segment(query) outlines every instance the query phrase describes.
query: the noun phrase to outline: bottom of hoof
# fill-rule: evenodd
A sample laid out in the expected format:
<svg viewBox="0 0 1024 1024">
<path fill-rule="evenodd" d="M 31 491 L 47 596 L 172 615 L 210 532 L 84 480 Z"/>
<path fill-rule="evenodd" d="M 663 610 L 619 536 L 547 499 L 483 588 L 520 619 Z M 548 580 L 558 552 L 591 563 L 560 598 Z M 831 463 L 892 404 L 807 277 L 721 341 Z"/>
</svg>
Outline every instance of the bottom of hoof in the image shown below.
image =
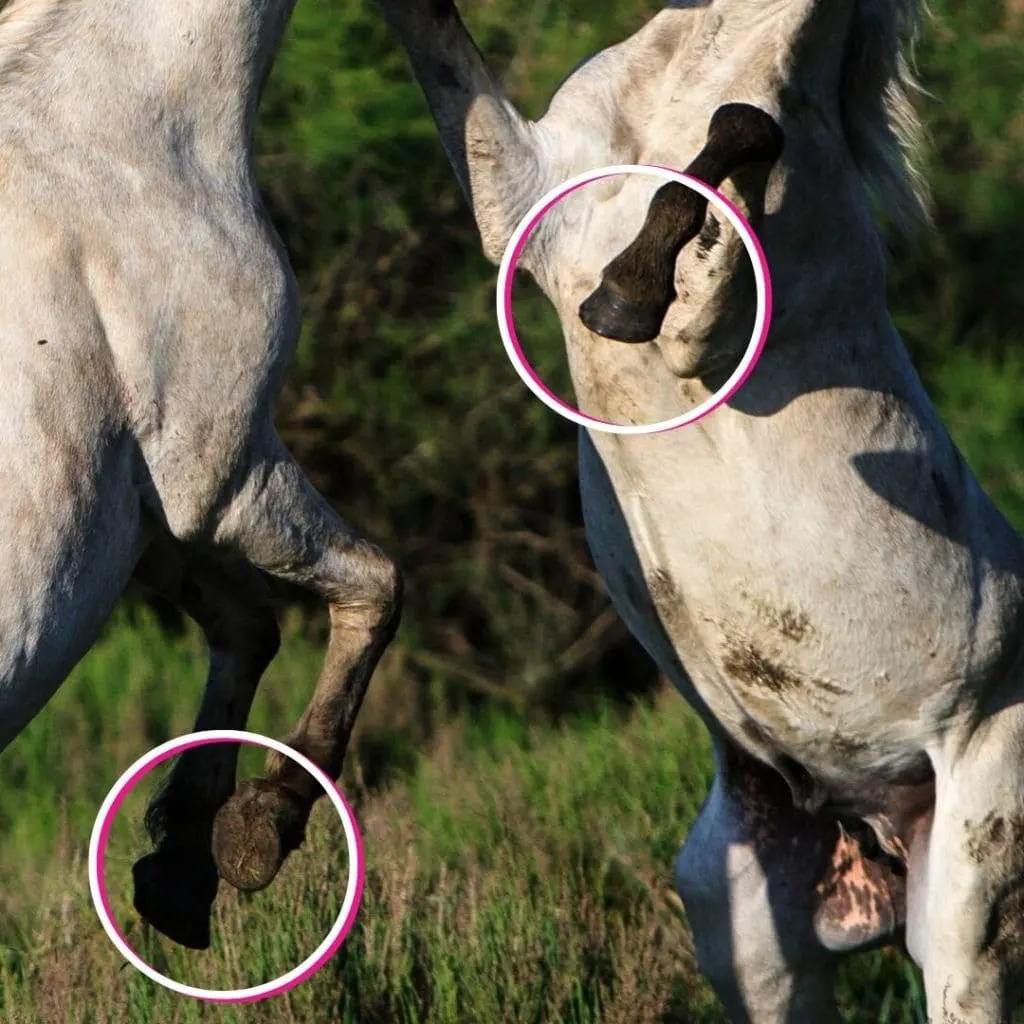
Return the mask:
<svg viewBox="0 0 1024 1024">
<path fill-rule="evenodd" d="M 220 809 L 214 821 L 213 838 L 213 856 L 221 878 L 237 889 L 249 892 L 259 891 L 269 886 L 278 873 L 287 855 L 301 844 L 307 812 L 297 796 L 281 786 L 262 779 L 247 781 L 240 786 L 233 797 Z"/>
<path fill-rule="evenodd" d="M 218 886 L 218 877 L 215 865 L 208 854 L 184 853 L 163 848 L 141 858 L 133 865 L 134 907 L 141 917 L 159 932 L 179 945 L 198 950 L 208 950 L 211 940 L 210 917 Z"/>
</svg>

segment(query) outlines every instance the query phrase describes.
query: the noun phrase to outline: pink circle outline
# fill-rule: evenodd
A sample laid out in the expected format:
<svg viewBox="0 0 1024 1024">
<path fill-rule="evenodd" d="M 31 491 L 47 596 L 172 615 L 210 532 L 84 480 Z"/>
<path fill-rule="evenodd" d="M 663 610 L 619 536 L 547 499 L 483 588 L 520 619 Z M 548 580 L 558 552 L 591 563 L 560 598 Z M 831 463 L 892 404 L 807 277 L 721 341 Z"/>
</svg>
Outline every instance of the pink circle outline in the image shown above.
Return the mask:
<svg viewBox="0 0 1024 1024">
<path fill-rule="evenodd" d="M 109 938 L 130 963 L 145 976 L 177 994 L 217 1004 L 241 1004 L 260 1001 L 283 994 L 310 978 L 336 954 L 354 925 L 361 903 L 365 880 L 365 858 L 361 833 L 350 805 L 338 786 L 312 761 L 281 742 L 258 734 L 234 730 L 209 730 L 189 734 L 166 742 L 144 755 L 125 771 L 107 795 L 94 824 L 90 842 L 88 869 L 91 895 L 99 919 Z M 113 821 L 128 795 L 143 778 L 162 763 L 188 750 L 203 746 L 228 742 L 252 745 L 276 751 L 298 763 L 317 779 L 342 819 L 349 853 L 349 879 L 342 907 L 327 936 L 310 957 L 278 979 L 245 989 L 233 990 L 212 990 L 200 989 L 161 975 L 141 958 L 129 944 L 114 919 L 105 881 L 105 856 Z"/>
<path fill-rule="evenodd" d="M 664 165 L 608 165 L 579 175 L 552 190 L 535 204 L 513 232 L 500 265 L 497 291 L 498 323 L 507 354 L 520 377 L 540 400 L 572 423 L 604 432 L 625 435 L 653 434 L 671 431 L 699 421 L 732 398 L 745 383 L 760 359 L 771 326 L 773 310 L 773 290 L 768 262 L 758 237 L 739 209 L 721 192 L 688 174 Z M 689 186 L 721 209 L 741 236 L 755 271 L 758 309 L 751 340 L 738 367 L 719 390 L 690 412 L 675 418 L 650 424 L 618 424 L 592 417 L 567 404 L 547 387 L 527 358 L 517 335 L 512 308 L 514 272 L 531 235 L 545 215 L 559 202 L 587 184 L 627 173 L 640 173 L 657 176 Z"/>
</svg>

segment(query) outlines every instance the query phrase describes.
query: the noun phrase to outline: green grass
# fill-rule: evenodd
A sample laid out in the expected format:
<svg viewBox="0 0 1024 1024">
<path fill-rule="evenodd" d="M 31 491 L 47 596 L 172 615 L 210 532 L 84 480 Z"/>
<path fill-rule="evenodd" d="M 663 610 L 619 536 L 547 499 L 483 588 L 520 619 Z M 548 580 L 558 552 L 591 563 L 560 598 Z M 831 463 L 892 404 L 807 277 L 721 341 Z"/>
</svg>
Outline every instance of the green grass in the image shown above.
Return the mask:
<svg viewBox="0 0 1024 1024">
<path fill-rule="evenodd" d="M 300 1021 L 405 1024 L 464 1022 L 715 1022 L 723 1019 L 707 987 L 697 975 L 689 932 L 671 885 L 673 857 L 703 798 L 710 770 L 707 739 L 697 720 L 674 693 L 625 715 L 607 710 L 555 725 L 531 725 L 497 711 L 449 724 L 406 771 L 377 788 L 365 785 L 365 744 L 357 746 L 344 780 L 363 830 L 368 860 L 367 889 L 356 927 L 342 951 L 324 970 L 284 998 L 239 1009 L 210 1007 L 163 991 L 124 963 L 99 927 L 89 899 L 85 853 L 94 815 L 110 785 L 137 756 L 172 734 L 188 731 L 205 667 L 201 644 L 193 632 L 169 640 L 147 614 L 122 615 L 45 711 L 0 759 L 6 782 L 0 796 L 6 838 L 0 849 L 4 912 L 0 921 L 0 1013 L 9 1021 L 86 1022 Z M 223 887 L 217 903 L 214 949 L 204 954 L 180 950 L 137 920 L 130 906 L 130 864 L 148 849 L 140 823 L 147 794 L 158 781 L 159 768 L 126 803 L 110 842 L 107 878 L 119 925 L 146 960 L 167 975 L 203 987 L 226 988 L 257 984 L 294 967 L 320 942 L 338 912 L 348 870 L 340 824 L 327 805 L 317 806 L 308 841 L 265 892 L 245 897 Z M 849 1021 L 922 1021 L 916 974 L 889 952 L 854 960 L 839 986 Z M 314 678 L 320 652 L 293 626 L 257 702 L 250 726 L 276 734 L 296 715 Z M 393 701 L 398 683 L 393 663 L 382 671 L 377 702 Z M 248 749 L 243 758 L 243 775 L 259 771 L 259 753 Z"/>
</svg>

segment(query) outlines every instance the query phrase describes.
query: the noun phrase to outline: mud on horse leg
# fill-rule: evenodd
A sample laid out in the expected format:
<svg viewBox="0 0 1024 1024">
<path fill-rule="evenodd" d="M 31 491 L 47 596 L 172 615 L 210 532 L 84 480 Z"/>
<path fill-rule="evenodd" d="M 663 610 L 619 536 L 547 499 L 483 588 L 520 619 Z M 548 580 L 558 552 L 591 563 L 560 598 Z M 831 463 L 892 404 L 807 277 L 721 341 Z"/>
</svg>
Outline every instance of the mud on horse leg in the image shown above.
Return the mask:
<svg viewBox="0 0 1024 1024">
<path fill-rule="evenodd" d="M 1020 703 L 1012 703 L 989 716 L 969 738 L 956 737 L 938 757 L 934 816 L 910 853 L 917 870 L 911 877 L 908 948 L 923 970 L 929 1019 L 942 1024 L 1010 1024 L 1024 994 L 1024 794 L 1020 782 L 1024 750 L 1024 709 Z M 1013 700 L 1018 701 L 1024 664 L 1015 681 Z"/>
<path fill-rule="evenodd" d="M 333 779 L 338 778 L 352 729 L 377 661 L 398 627 L 398 595 L 391 565 L 370 547 L 350 554 L 353 562 L 365 560 L 362 568 L 367 570 L 367 583 L 378 591 L 362 608 L 335 604 L 330 607 L 331 635 L 325 663 L 312 698 L 296 727 L 285 738 L 285 743 L 309 757 Z M 271 751 L 266 764 L 267 778 L 246 780 L 218 814 L 214 824 L 213 853 L 222 878 L 241 890 L 256 891 L 270 885 L 288 854 L 301 845 L 310 809 L 323 792 L 318 782 L 293 761 Z"/>
</svg>

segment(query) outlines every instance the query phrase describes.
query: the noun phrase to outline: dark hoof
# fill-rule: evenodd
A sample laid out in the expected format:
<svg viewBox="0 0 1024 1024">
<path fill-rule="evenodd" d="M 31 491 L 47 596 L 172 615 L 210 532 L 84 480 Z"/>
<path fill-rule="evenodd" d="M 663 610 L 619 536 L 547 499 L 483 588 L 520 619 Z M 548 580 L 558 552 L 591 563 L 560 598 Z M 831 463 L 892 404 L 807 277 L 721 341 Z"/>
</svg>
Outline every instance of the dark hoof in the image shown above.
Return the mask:
<svg viewBox="0 0 1024 1024">
<path fill-rule="evenodd" d="M 603 283 L 579 307 L 579 317 L 588 330 L 603 337 L 623 342 L 648 342 L 656 339 L 661 332 L 663 322 L 668 306 L 635 303 L 614 292 Z"/>
<path fill-rule="evenodd" d="M 237 889 L 252 892 L 263 889 L 273 881 L 288 854 L 302 843 L 308 810 L 298 796 L 286 788 L 263 779 L 251 779 L 241 784 L 236 792 L 215 816 L 213 835 L 213 856 L 221 877 Z"/>
<path fill-rule="evenodd" d="M 208 851 L 183 850 L 162 848 L 141 858 L 133 865 L 134 895 L 134 909 L 155 929 L 179 945 L 198 950 L 208 949 L 210 945 L 210 923 L 211 909 L 217 893 L 218 879 L 216 867 Z"/>
</svg>

